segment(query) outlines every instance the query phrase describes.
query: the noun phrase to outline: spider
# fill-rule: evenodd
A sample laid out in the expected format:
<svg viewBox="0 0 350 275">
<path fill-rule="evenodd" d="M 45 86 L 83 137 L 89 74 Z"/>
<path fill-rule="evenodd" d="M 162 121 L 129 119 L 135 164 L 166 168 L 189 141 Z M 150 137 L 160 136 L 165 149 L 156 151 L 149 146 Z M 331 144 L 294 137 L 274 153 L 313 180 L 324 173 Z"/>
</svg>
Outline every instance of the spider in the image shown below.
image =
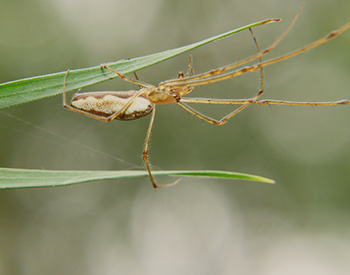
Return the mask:
<svg viewBox="0 0 350 275">
<path fill-rule="evenodd" d="M 106 122 L 116 119 L 123 120 L 132 120 L 146 116 L 152 113 L 146 136 L 143 154 L 143 159 L 147 169 L 151 181 L 154 188 L 169 186 L 177 183 L 179 179 L 170 183 L 159 185 L 156 184 L 152 174 L 148 160 L 148 152 L 150 137 L 155 116 L 156 105 L 167 104 L 177 104 L 193 115 L 209 123 L 216 125 L 222 125 L 239 112 L 251 104 L 260 105 L 286 105 L 309 106 L 324 106 L 345 105 L 350 104 L 350 100 L 345 100 L 329 102 L 310 102 L 294 101 L 272 100 L 269 99 L 259 100 L 264 91 L 264 76 L 263 69 L 264 67 L 289 58 L 316 47 L 339 35 L 350 27 L 350 22 L 320 39 L 304 47 L 289 53 L 266 61 L 262 61 L 261 57 L 271 51 L 286 35 L 292 27 L 300 14 L 302 6 L 299 11 L 289 26 L 275 42 L 271 46 L 261 52 L 254 34 L 250 28 L 258 51 L 255 55 L 238 62 L 199 74 L 195 75 L 192 66 L 192 59 L 190 58 L 187 74 L 179 73 L 176 79 L 167 80 L 162 82 L 157 86 L 142 82 L 138 78 L 135 73 L 136 80 L 126 77 L 104 64 L 101 64 L 101 69 L 106 69 L 116 74 L 122 79 L 137 85 L 141 88 L 138 91 L 134 90 L 124 92 L 114 91 L 106 91 L 83 93 L 76 93 L 72 99 L 70 105 L 67 105 L 65 89 L 69 70 L 67 72 L 64 79 L 63 92 L 63 106 L 68 109 L 81 114 Z M 261 88 L 257 94 L 253 97 L 248 99 L 226 99 L 194 98 L 182 97 L 193 91 L 194 87 L 217 82 L 258 70 L 260 70 L 261 78 Z M 214 119 L 203 114 L 190 107 L 187 103 L 242 105 L 219 120 Z M 253 65 L 231 70 L 256 59 L 260 59 L 258 63 Z"/>
</svg>

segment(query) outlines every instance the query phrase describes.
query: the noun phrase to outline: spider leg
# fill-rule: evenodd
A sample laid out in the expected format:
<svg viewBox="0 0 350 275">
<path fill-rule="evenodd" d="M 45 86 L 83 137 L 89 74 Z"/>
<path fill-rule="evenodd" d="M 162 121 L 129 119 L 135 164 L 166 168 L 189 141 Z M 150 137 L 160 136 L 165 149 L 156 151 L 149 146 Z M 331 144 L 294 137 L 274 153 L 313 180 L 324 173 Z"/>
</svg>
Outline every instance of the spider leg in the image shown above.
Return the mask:
<svg viewBox="0 0 350 275">
<path fill-rule="evenodd" d="M 189 55 L 189 63 L 186 75 L 186 77 L 182 71 L 181 70 L 178 74 L 177 79 L 184 79 L 182 78 L 188 77 L 194 75 L 194 70 L 192 66 L 192 57 L 193 56 Z M 195 88 L 194 87 L 190 87 L 190 86 L 185 88 L 187 88 L 186 94 L 190 93 Z"/>
<path fill-rule="evenodd" d="M 137 81 L 139 81 L 139 79 L 136 72 L 133 72 L 134 75 Z M 140 89 L 144 88 L 140 85 L 138 85 Z"/>
<path fill-rule="evenodd" d="M 264 93 L 264 69 L 262 66 L 260 69 L 260 77 L 261 81 L 260 85 L 260 89 L 256 96 L 254 98 L 256 99 Z M 256 37 L 252 29 L 250 27 L 249 30 L 250 31 L 254 41 L 255 45 L 257 49 L 257 52 L 260 53 L 260 48 Z M 260 55 L 259 60 L 261 64 L 262 62 L 262 58 Z"/>
<path fill-rule="evenodd" d="M 298 106 L 329 106 L 350 105 L 350 100 L 344 100 L 328 102 L 308 102 L 294 101 L 272 100 L 267 99 L 265 100 L 256 100 L 255 98 L 247 99 L 228 100 L 224 99 L 219 99 L 197 98 L 186 98 L 177 103 L 180 106 L 190 113 L 199 118 L 211 124 L 217 125 L 221 125 L 225 123 L 232 117 L 242 110 L 241 107 L 252 104 L 263 106 L 268 105 Z M 219 120 L 214 119 L 203 114 L 194 109 L 188 105 L 183 102 L 191 103 L 214 104 L 222 104 L 226 105 L 245 104 L 225 116 Z"/>
<path fill-rule="evenodd" d="M 194 70 L 192 64 L 193 64 L 192 60 L 193 60 L 191 55 L 189 55 L 189 63 L 186 75 L 181 71 L 178 73 L 177 79 L 180 79 L 194 75 Z"/>
<path fill-rule="evenodd" d="M 68 106 L 66 103 L 66 91 L 65 93 L 66 89 L 66 84 L 68 75 L 70 71 L 70 69 L 68 69 L 64 78 L 63 91 L 63 105 L 64 107 Z"/>
<path fill-rule="evenodd" d="M 193 60 L 191 55 L 189 55 L 189 63 L 187 73 L 186 72 L 186 77 L 193 76 L 194 74 L 193 64 Z M 195 88 L 193 87 L 188 87 L 188 91 L 187 94 L 191 92 L 193 92 L 191 91 Z"/>
<path fill-rule="evenodd" d="M 221 124 L 217 124 L 220 125 L 224 124 L 230 117 L 231 117 L 235 115 L 250 105 L 252 103 L 246 103 L 233 111 L 233 112 L 230 113 L 228 118 L 225 121 L 226 116 L 224 117 L 219 121 L 217 122 Z M 260 78 L 261 80 L 260 85 L 260 89 L 259 91 L 253 99 L 256 100 L 264 93 L 264 67 L 261 67 L 260 70 Z M 255 46 L 256 46 L 258 54 L 260 53 L 260 48 L 256 37 L 252 29 L 250 27 L 249 30 L 253 38 Z M 262 62 L 262 58 L 260 55 L 259 60 L 261 64 Z"/>
<path fill-rule="evenodd" d="M 137 85 L 141 87 L 150 88 L 154 88 L 154 86 L 150 84 L 143 82 L 137 79 L 138 80 L 134 80 L 127 77 L 123 75 L 116 71 L 104 64 L 101 64 L 100 66 L 116 74 L 122 79 L 126 81 Z"/>
<path fill-rule="evenodd" d="M 194 109 L 188 105 L 180 101 L 177 104 L 190 113 L 195 116 L 211 124 L 218 125 L 222 125 L 227 122 L 227 120 L 242 110 L 242 109 L 251 104 L 251 103 L 245 104 L 247 105 L 242 105 L 241 107 L 236 109 L 232 112 L 225 116 L 219 120 L 217 120 L 208 116 L 205 115 Z"/>
<path fill-rule="evenodd" d="M 157 185 L 154 180 L 149 164 L 148 159 L 148 150 L 150 139 L 151 134 L 154 120 L 155 116 L 155 107 L 154 107 L 152 115 L 147 132 L 145 142 L 143 153 L 143 159 L 146 166 L 147 170 L 149 174 L 150 179 L 154 188 L 159 188 L 171 186 L 177 183 L 180 179 L 178 179 L 173 182 L 167 184 Z"/>
<path fill-rule="evenodd" d="M 189 55 L 189 63 L 187 73 L 186 72 L 186 77 L 192 76 L 196 73 L 194 73 L 193 64 L 193 60 L 191 55 Z"/>
</svg>

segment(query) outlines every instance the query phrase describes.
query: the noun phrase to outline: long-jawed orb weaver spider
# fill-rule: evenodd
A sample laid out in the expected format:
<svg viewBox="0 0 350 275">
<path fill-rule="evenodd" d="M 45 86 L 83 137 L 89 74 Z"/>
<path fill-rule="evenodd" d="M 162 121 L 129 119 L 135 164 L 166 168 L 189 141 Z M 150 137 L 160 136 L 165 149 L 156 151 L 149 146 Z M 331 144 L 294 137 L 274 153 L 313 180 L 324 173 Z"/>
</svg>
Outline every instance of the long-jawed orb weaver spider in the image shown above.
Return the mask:
<svg viewBox="0 0 350 275">
<path fill-rule="evenodd" d="M 289 58 L 316 47 L 339 35 L 350 27 L 350 21 L 339 29 L 332 32 L 326 36 L 306 46 L 287 54 L 262 62 L 261 57 L 271 51 L 286 35 L 292 27 L 300 14 L 302 6 L 299 11 L 289 26 L 277 40 L 269 47 L 263 51 L 260 51 L 254 33 L 250 30 L 253 36 L 258 52 L 257 54 L 238 62 L 203 73 L 195 75 L 192 66 L 192 62 L 191 57 L 186 76 L 181 71 L 176 79 L 168 80 L 160 83 L 158 87 L 138 80 L 136 75 L 136 80 L 130 79 L 105 65 L 101 63 L 101 67 L 117 74 L 121 79 L 140 86 L 140 91 L 133 90 L 125 92 L 109 91 L 102 92 L 76 93 L 72 99 L 70 105 L 67 105 L 65 89 L 69 70 L 67 72 L 64 79 L 63 94 L 63 106 L 75 112 L 106 122 L 116 119 L 123 120 L 132 120 L 152 114 L 146 136 L 143 154 L 143 159 L 149 174 L 150 179 L 154 188 L 169 186 L 177 183 L 179 179 L 173 182 L 167 184 L 157 185 L 154 180 L 148 160 L 148 150 L 152 128 L 155 116 L 156 105 L 161 104 L 177 104 L 193 115 L 209 123 L 216 125 L 221 125 L 225 123 L 232 117 L 251 104 L 260 105 L 285 105 L 308 106 L 324 106 L 345 105 L 350 104 L 350 100 L 345 100 L 329 102 L 311 102 L 293 101 L 273 100 L 267 99 L 261 100 L 257 99 L 264 93 L 264 79 L 263 69 L 264 67 Z M 247 73 L 256 71 L 261 70 L 261 88 L 257 95 L 248 99 L 227 99 L 193 98 L 183 97 L 192 91 L 194 87 L 221 81 Z M 202 114 L 185 103 L 217 104 L 242 105 L 230 113 L 218 120 L 212 118 Z M 243 65 L 255 59 L 259 59 L 259 63 L 234 70 L 233 69 Z"/>
</svg>

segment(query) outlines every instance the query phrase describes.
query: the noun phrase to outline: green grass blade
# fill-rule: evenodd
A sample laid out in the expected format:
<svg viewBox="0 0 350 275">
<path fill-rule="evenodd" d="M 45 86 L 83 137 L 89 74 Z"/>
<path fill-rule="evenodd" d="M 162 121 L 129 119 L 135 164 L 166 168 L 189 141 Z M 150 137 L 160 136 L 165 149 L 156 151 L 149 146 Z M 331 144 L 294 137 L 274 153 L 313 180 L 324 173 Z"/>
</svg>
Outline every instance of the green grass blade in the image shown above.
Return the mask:
<svg viewBox="0 0 350 275">
<path fill-rule="evenodd" d="M 27 78 L 0 84 L 0 109 L 26 103 L 36 100 L 56 95 L 62 93 L 64 77 L 66 72 L 59 72 L 50 74 Z M 226 37 L 250 28 L 264 24 L 278 21 L 281 19 L 266 19 L 213 37 L 185 46 L 145 56 L 131 59 L 108 63 L 108 66 L 122 74 L 126 74 L 148 67 L 186 52 L 209 43 Z M 69 78 L 67 82 L 67 91 L 75 90 L 102 82 L 116 77 L 116 75 L 100 68 L 100 66 L 72 70 L 70 71 Z"/>
<path fill-rule="evenodd" d="M 100 180 L 105 180 L 136 177 L 148 176 L 147 171 L 68 171 L 37 170 L 31 169 L 22 169 L 0 168 L 0 189 L 21 188 L 44 187 L 48 187 L 63 186 Z M 154 171 L 153 176 L 175 176 L 198 177 L 212 178 L 231 179 L 235 179 L 257 181 L 271 184 L 275 182 L 267 178 L 247 174 L 222 171 Z"/>
</svg>

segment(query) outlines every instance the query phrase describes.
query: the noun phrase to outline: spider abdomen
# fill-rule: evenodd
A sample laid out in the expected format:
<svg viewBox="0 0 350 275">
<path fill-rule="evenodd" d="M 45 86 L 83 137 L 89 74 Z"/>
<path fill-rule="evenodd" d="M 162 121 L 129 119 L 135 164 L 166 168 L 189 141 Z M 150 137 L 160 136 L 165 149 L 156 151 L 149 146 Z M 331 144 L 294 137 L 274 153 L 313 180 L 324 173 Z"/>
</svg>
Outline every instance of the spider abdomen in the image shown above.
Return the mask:
<svg viewBox="0 0 350 275">
<path fill-rule="evenodd" d="M 105 117 L 109 117 L 114 114 L 120 111 L 138 91 L 118 92 L 111 92 L 108 91 L 104 92 L 100 92 L 78 93 L 74 95 L 71 101 L 70 105 L 75 108 L 82 110 L 95 115 Z M 142 95 L 136 97 L 130 106 L 126 110 L 116 117 L 116 119 L 121 120 L 132 120 L 140 118 L 146 116 L 152 112 L 154 105 L 149 99 Z"/>
</svg>

